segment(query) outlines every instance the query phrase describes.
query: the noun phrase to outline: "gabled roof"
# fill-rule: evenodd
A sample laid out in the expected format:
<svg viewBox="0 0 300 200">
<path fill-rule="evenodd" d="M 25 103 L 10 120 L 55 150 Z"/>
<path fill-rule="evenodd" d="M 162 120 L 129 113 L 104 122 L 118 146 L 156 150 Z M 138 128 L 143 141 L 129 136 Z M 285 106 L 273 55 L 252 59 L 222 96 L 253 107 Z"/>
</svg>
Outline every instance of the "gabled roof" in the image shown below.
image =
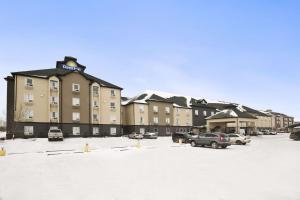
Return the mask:
<svg viewBox="0 0 300 200">
<path fill-rule="evenodd" d="M 63 76 L 73 72 L 73 71 L 66 70 L 61 68 L 52 68 L 50 69 L 35 70 L 27 71 L 13 72 L 12 75 L 19 75 L 36 77 L 43 78 L 48 78 L 52 76 Z M 123 88 L 120 87 L 93 76 L 84 72 L 76 71 L 79 73 L 89 80 L 95 82 L 96 82 L 101 85 L 100 86 L 112 88 L 121 89 Z"/>
<path fill-rule="evenodd" d="M 173 96 L 169 98 L 168 99 L 168 100 L 174 102 L 177 106 L 181 107 L 185 107 L 188 108 L 187 101 L 186 97 L 180 96 Z"/>
<path fill-rule="evenodd" d="M 245 110 L 240 107 L 236 107 L 232 106 L 233 107 L 228 107 L 228 108 L 221 111 L 205 119 L 218 119 L 235 118 L 243 118 L 254 119 L 258 119 L 255 116 L 249 113 Z"/>
<path fill-rule="evenodd" d="M 126 100 L 122 102 L 122 105 L 127 105 L 133 103 L 147 104 L 150 101 L 164 102 L 169 103 L 173 103 L 173 102 L 167 99 L 155 94 L 151 93 L 143 93 L 141 94 L 136 96 L 130 99 Z"/>
</svg>

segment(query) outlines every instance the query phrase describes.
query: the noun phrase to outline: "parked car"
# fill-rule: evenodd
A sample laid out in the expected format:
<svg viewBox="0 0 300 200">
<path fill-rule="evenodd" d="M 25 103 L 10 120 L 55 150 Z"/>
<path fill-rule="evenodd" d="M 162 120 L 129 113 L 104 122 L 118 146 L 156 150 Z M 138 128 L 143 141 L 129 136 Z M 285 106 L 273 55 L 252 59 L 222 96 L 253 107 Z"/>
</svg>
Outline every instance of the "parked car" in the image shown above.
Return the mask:
<svg viewBox="0 0 300 200">
<path fill-rule="evenodd" d="M 251 142 L 251 139 L 248 137 L 243 135 L 237 134 L 229 134 L 228 136 L 230 140 L 231 145 L 232 144 L 245 145 L 246 145 L 246 144 Z"/>
<path fill-rule="evenodd" d="M 157 139 L 158 137 L 158 133 L 156 132 L 146 132 L 143 136 L 143 138 L 148 139 Z"/>
<path fill-rule="evenodd" d="M 290 135 L 290 139 L 296 140 L 300 140 L 300 131 L 296 131 L 298 132 L 292 132 Z"/>
<path fill-rule="evenodd" d="M 277 135 L 277 132 L 273 131 L 269 132 L 269 135 Z"/>
<path fill-rule="evenodd" d="M 61 140 L 63 140 L 63 134 L 61 130 L 62 129 L 49 129 L 48 134 L 48 141 L 59 140 L 63 141 Z"/>
<path fill-rule="evenodd" d="M 134 132 L 130 134 L 129 133 L 128 138 L 133 139 L 143 139 L 143 135 L 141 134 L 139 134 L 135 132 Z"/>
<path fill-rule="evenodd" d="M 226 134 L 222 133 L 203 133 L 205 134 L 200 134 L 197 136 L 190 139 L 191 146 L 195 147 L 196 146 L 210 146 L 215 149 L 218 148 L 226 148 L 231 145 L 229 137 Z"/>
<path fill-rule="evenodd" d="M 0 140 L 5 140 L 6 138 L 6 132 L 0 132 Z"/>
<path fill-rule="evenodd" d="M 175 132 L 177 133 L 173 133 L 172 136 L 172 141 L 176 143 L 178 143 L 181 138 L 182 143 L 189 143 L 191 138 L 191 135 L 189 133 L 181 132 Z"/>
</svg>

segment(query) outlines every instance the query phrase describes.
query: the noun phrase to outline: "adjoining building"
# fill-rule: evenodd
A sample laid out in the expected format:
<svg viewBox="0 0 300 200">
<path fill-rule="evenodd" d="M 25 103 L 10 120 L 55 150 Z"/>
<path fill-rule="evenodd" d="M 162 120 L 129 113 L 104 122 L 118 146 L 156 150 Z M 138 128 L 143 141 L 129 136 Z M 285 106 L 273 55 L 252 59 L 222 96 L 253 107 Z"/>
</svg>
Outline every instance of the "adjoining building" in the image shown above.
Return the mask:
<svg viewBox="0 0 300 200">
<path fill-rule="evenodd" d="M 72 136 L 80 136 L 84 137 L 93 136 L 113 136 L 121 134 L 121 87 L 115 85 L 85 73 L 86 67 L 78 63 L 76 58 L 66 56 L 63 61 L 57 61 L 55 68 L 36 70 L 15 72 L 11 73 L 12 75 L 5 78 L 7 82 L 7 137 L 47 137 L 48 130 L 51 128 L 61 128 L 65 137 Z"/>
<path fill-rule="evenodd" d="M 164 136 L 171 135 L 173 128 L 173 119 L 174 121 L 173 114 L 174 116 L 173 102 L 169 101 L 169 100 L 155 94 L 151 93 L 144 93 L 131 99 L 122 102 L 122 106 L 123 114 L 122 112 L 123 122 L 123 134 L 129 134 L 133 132 L 141 133 L 142 134 L 146 132 L 157 132 L 159 136 Z"/>
<path fill-rule="evenodd" d="M 273 112 L 272 110 L 267 110 L 264 112 L 272 117 L 272 129 L 276 131 L 287 131 L 287 127 L 294 124 L 294 118 L 285 114 L 277 112 Z"/>
</svg>

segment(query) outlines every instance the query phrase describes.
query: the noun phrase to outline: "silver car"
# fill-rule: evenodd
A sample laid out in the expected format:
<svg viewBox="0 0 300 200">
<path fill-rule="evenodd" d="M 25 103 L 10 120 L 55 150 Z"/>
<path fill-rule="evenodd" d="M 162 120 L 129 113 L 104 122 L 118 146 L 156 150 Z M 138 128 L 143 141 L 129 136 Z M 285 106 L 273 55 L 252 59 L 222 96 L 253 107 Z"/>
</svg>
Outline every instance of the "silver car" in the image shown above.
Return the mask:
<svg viewBox="0 0 300 200">
<path fill-rule="evenodd" d="M 49 129 L 48 134 L 48 141 L 58 140 L 62 141 L 63 139 L 63 134 L 61 130 L 62 129 Z"/>
</svg>

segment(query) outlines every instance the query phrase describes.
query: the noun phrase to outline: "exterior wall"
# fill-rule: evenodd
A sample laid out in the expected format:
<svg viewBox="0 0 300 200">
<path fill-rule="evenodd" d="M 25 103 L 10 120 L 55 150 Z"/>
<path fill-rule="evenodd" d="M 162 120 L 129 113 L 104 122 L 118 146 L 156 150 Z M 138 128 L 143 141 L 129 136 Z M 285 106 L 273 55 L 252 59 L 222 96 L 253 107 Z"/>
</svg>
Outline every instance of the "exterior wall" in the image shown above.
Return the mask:
<svg viewBox="0 0 300 200">
<path fill-rule="evenodd" d="M 240 133 L 240 129 L 244 129 L 249 132 L 254 131 L 254 130 L 256 126 L 256 119 L 238 118 L 226 118 L 224 119 L 208 119 L 207 122 L 207 130 L 210 131 L 214 129 L 218 126 L 220 126 L 221 130 L 222 131 L 227 132 L 234 129 L 236 130 L 237 128 L 237 133 Z"/>
<path fill-rule="evenodd" d="M 124 107 L 124 114 L 125 112 L 124 116 L 125 116 L 124 118 L 123 125 L 135 125 L 134 110 L 134 104 L 130 104 L 125 106 Z"/>
<path fill-rule="evenodd" d="M 256 123 L 256 127 L 259 129 L 272 129 L 272 117 L 259 116 L 255 116 L 257 117 Z"/>
<path fill-rule="evenodd" d="M 12 79 L 7 79 L 7 107 L 6 116 L 7 122 L 6 126 L 7 130 L 7 138 L 12 138 L 13 131 L 14 127 L 13 125 L 14 121 L 14 103 L 15 99 L 14 97 L 15 83 L 14 79 L 10 78 Z"/>
<path fill-rule="evenodd" d="M 204 119 L 212 115 L 212 111 L 215 115 L 216 111 L 216 110 L 217 109 L 213 108 L 204 105 L 202 106 L 192 106 L 192 114 L 193 126 L 202 126 L 206 125 L 206 119 Z M 195 113 L 197 109 L 198 113 L 198 117 Z M 207 115 L 204 115 L 204 111 L 206 111 Z"/>
<path fill-rule="evenodd" d="M 192 114 L 192 109 L 190 108 L 174 107 L 173 118 L 174 118 L 173 122 L 174 121 L 173 125 L 176 126 L 192 126 L 193 121 Z"/>
<path fill-rule="evenodd" d="M 173 124 L 173 104 L 171 103 L 161 102 L 153 101 L 149 101 L 148 113 L 149 115 L 149 125 L 155 125 L 164 126 L 168 125 L 168 126 Z M 157 106 L 158 108 L 158 113 L 155 113 L 153 109 L 154 106 Z M 168 107 L 170 108 L 170 112 L 168 115 L 165 110 L 166 107 Z M 154 117 L 158 117 L 158 124 L 155 124 L 154 121 Z M 166 118 L 170 118 L 170 124 L 167 124 L 166 122 Z"/>
<path fill-rule="evenodd" d="M 120 125 L 121 123 L 121 90 L 119 89 L 114 89 L 105 87 L 101 87 L 100 90 L 100 113 L 102 114 L 100 117 L 100 123 L 103 124 L 111 124 Z M 116 103 L 115 104 L 115 109 L 111 109 L 110 104 L 112 102 Z M 114 90 L 115 92 L 115 96 L 111 96 L 111 90 Z"/>
<path fill-rule="evenodd" d="M 90 93 L 90 86 L 89 88 L 90 81 L 88 80 L 79 73 L 77 72 L 73 72 L 61 77 L 62 81 L 61 88 L 61 93 L 64 95 L 61 95 L 61 105 L 62 123 L 73 123 L 72 114 L 74 112 L 79 112 L 80 114 L 80 119 L 79 123 L 90 123 L 90 102 L 89 98 L 90 96 L 89 91 Z M 72 104 L 72 98 L 79 98 L 80 100 L 80 106 L 75 108 Z M 79 84 L 80 86 L 80 92 L 73 92 L 72 85 L 74 84 Z"/>
<path fill-rule="evenodd" d="M 134 114 L 134 125 L 145 126 L 145 125 L 149 125 L 148 112 L 149 112 L 148 109 L 148 105 L 146 104 L 139 104 L 135 103 L 133 104 L 134 108 L 133 106 Z M 139 110 L 141 105 L 144 109 L 144 111 Z M 141 118 L 143 118 L 143 122 L 141 122 Z"/>
<path fill-rule="evenodd" d="M 101 114 L 100 110 L 100 101 L 101 95 L 100 90 L 101 92 L 100 86 L 99 84 L 94 82 L 90 87 L 90 115 L 91 123 L 94 124 L 100 124 L 100 120 L 102 112 Z M 95 86 L 98 87 L 98 94 L 96 94 L 93 90 L 94 85 Z M 93 115 L 95 114 L 98 115 L 98 121 L 93 119 Z M 94 100 L 95 101 L 98 103 L 96 107 L 94 104 Z"/>
<path fill-rule="evenodd" d="M 48 87 L 49 89 L 48 83 L 48 79 L 30 77 L 33 81 L 33 88 L 27 87 L 25 85 L 26 76 L 15 75 L 15 91 L 14 95 L 16 99 L 15 100 L 15 113 L 14 117 L 15 121 L 20 122 L 27 122 L 25 121 L 34 122 L 49 122 L 49 100 Z M 24 112 L 27 110 L 32 110 L 33 112 L 33 119 L 31 120 L 25 119 Z M 33 102 L 31 103 L 25 103 L 24 98 L 25 94 L 32 94 L 33 96 Z"/>
</svg>

